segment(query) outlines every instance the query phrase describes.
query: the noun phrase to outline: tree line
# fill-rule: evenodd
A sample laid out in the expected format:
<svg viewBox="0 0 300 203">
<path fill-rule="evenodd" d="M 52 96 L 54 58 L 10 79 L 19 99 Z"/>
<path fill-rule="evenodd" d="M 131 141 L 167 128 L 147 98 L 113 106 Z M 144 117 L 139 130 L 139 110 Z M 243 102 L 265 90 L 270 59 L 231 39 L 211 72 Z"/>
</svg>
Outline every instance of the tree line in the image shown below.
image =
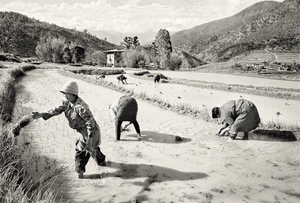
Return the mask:
<svg viewBox="0 0 300 203">
<path fill-rule="evenodd" d="M 71 29 L 63 28 L 52 24 L 29 18 L 24 15 L 12 12 L 0 12 L 0 51 L 8 53 L 16 54 L 22 57 L 36 57 L 41 61 L 59 63 L 84 63 L 103 66 L 107 65 L 107 57 L 104 51 L 114 49 L 122 49 L 125 51 L 116 57 L 117 60 L 122 61 L 124 66 L 136 68 L 145 67 L 160 69 L 166 69 L 175 70 L 180 69 L 183 65 L 187 67 L 194 67 L 198 65 L 198 60 L 190 61 L 185 61 L 186 58 L 191 59 L 194 57 L 188 57 L 180 51 L 173 49 L 169 32 L 165 29 L 159 30 L 152 44 L 145 46 L 141 46 L 137 36 L 131 37 L 127 35 L 119 45 L 113 45 L 105 40 L 101 40 L 95 36 L 92 36 L 86 29 L 82 32 Z"/>
</svg>

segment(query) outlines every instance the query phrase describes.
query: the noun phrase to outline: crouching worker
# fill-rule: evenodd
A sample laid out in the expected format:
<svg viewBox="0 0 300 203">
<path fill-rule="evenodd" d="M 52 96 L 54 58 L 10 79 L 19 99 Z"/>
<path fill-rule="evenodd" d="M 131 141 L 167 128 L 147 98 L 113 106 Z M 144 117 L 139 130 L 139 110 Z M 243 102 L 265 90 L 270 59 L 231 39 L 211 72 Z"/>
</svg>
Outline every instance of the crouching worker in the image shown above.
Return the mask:
<svg viewBox="0 0 300 203">
<path fill-rule="evenodd" d="M 243 139 L 246 140 L 248 139 L 248 132 L 257 128 L 260 122 L 260 117 L 257 109 L 255 105 L 251 102 L 243 99 L 236 100 L 238 101 L 233 100 L 226 102 L 223 106 L 219 107 L 214 107 L 212 110 L 212 118 L 219 118 L 223 125 L 217 132 L 217 135 L 223 136 L 227 134 L 233 139 L 237 138 L 236 137 L 238 132 L 244 132 L 244 136 Z"/>
<path fill-rule="evenodd" d="M 118 83 L 118 85 L 121 80 L 122 84 L 126 84 L 124 83 L 129 84 L 127 83 L 127 79 L 122 73 L 121 75 L 117 77 Z"/>
<path fill-rule="evenodd" d="M 118 99 L 111 105 L 110 104 L 109 110 L 112 117 L 114 119 L 115 125 L 116 140 L 120 140 L 121 134 L 121 130 L 122 122 L 124 121 L 128 121 L 133 124 L 138 135 L 138 138 L 141 139 L 140 127 L 136 119 L 138 109 L 138 105 L 135 99 L 127 95 L 123 95 L 125 96 L 122 96 Z"/>
<path fill-rule="evenodd" d="M 60 91 L 65 95 L 67 101 L 64 101 L 58 106 L 49 111 L 40 113 L 38 112 L 32 112 L 34 118 L 37 119 L 41 117 L 45 120 L 47 120 L 52 117 L 60 114 L 64 112 L 65 116 L 69 123 L 69 126 L 77 131 L 77 137 L 75 145 L 75 169 L 78 174 L 78 178 L 83 178 L 83 174 L 85 171 L 85 167 L 91 155 L 98 165 L 103 166 L 105 165 L 105 156 L 100 150 L 101 137 L 100 128 L 93 116 L 90 110 L 88 105 L 78 96 L 78 87 L 77 82 L 69 81 L 65 83 Z"/>
<path fill-rule="evenodd" d="M 156 73 L 156 75 L 155 73 L 153 77 L 154 79 L 154 83 L 157 83 L 155 82 L 159 83 L 160 79 L 160 75 Z"/>
</svg>

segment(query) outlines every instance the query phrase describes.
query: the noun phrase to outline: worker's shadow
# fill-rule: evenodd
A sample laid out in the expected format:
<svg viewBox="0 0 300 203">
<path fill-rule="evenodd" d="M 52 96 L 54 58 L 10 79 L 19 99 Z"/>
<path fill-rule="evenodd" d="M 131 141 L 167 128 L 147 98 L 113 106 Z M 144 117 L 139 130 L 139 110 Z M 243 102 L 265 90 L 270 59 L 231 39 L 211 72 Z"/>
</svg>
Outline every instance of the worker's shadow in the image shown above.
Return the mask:
<svg viewBox="0 0 300 203">
<path fill-rule="evenodd" d="M 173 144 L 177 144 L 189 142 L 192 140 L 190 138 L 186 138 L 179 136 L 169 134 L 154 132 L 156 131 L 143 131 L 141 132 L 142 138 L 140 141 L 149 142 L 162 143 Z M 133 141 L 133 139 L 126 139 L 126 137 L 132 138 L 137 138 L 137 134 L 128 134 L 121 137 L 121 141 Z M 136 140 L 138 139 L 134 139 Z"/>
<path fill-rule="evenodd" d="M 113 168 L 118 170 L 111 173 L 103 174 L 103 178 L 110 177 L 118 177 L 126 180 L 133 179 L 138 179 L 142 177 L 147 178 L 143 181 L 135 181 L 131 183 L 142 187 L 140 191 L 137 191 L 139 194 L 149 189 L 150 185 L 156 182 L 164 182 L 177 180 L 184 181 L 189 181 L 198 179 L 202 179 L 208 177 L 207 173 L 195 172 L 184 172 L 180 171 L 170 168 L 154 165 L 148 164 L 130 164 L 114 162 L 108 162 L 107 167 Z"/>
<path fill-rule="evenodd" d="M 271 130 L 266 130 L 258 129 L 256 130 L 255 130 L 250 133 L 249 134 L 249 140 L 255 140 L 272 141 L 297 141 L 297 139 L 293 132 L 289 131 Z"/>
</svg>

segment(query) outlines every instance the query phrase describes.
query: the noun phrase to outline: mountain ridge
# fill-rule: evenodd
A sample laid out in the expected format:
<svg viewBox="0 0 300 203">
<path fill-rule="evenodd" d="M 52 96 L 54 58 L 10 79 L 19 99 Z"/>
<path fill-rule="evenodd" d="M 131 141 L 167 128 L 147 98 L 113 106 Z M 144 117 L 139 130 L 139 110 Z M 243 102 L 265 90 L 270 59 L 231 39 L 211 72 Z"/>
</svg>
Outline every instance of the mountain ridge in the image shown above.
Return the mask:
<svg viewBox="0 0 300 203">
<path fill-rule="evenodd" d="M 269 40 L 278 38 L 277 44 L 278 43 L 285 46 L 284 41 L 288 41 L 289 44 L 293 43 L 293 47 L 297 47 L 299 43 L 297 40 L 300 35 L 299 28 L 297 31 L 297 22 L 300 20 L 299 9 L 300 0 L 287 0 L 281 3 L 274 1 L 266 1 L 260 2 L 246 8 L 233 16 L 196 26 L 190 29 L 181 31 L 176 33 L 171 36 L 171 40 L 174 47 L 180 48 L 186 51 L 196 55 L 201 59 L 207 62 L 214 61 L 225 61 L 235 56 L 252 50 L 265 48 L 270 46 Z"/>
</svg>

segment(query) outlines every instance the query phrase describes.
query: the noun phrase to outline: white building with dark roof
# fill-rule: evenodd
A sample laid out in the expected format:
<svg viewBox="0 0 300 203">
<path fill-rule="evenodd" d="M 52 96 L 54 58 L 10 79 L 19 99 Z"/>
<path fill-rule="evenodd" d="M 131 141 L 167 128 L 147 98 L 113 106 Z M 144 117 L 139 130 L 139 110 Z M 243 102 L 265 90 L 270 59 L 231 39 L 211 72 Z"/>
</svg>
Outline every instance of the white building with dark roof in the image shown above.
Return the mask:
<svg viewBox="0 0 300 203">
<path fill-rule="evenodd" d="M 119 67 L 124 66 L 122 59 L 122 53 L 126 50 L 106 50 L 108 51 L 104 51 L 102 52 L 106 53 L 107 57 L 107 66 L 115 67 Z"/>
</svg>

